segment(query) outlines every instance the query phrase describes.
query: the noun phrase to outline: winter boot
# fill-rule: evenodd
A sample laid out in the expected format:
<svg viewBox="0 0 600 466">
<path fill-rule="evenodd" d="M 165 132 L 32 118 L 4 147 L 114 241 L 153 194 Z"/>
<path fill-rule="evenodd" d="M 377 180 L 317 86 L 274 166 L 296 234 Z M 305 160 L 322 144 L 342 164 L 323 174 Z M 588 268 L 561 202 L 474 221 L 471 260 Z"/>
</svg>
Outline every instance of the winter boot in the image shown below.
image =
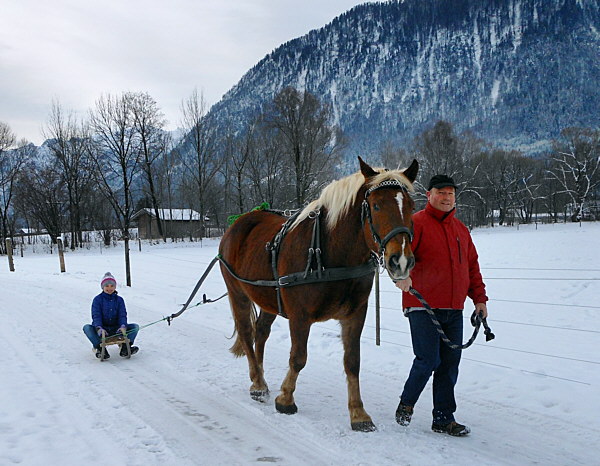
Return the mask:
<svg viewBox="0 0 600 466">
<path fill-rule="evenodd" d="M 121 357 L 126 357 L 128 356 L 127 345 L 125 344 L 121 344 L 120 353 L 119 353 Z M 130 346 L 131 354 L 132 355 L 136 354 L 138 352 L 139 348 L 135 346 Z"/>
<path fill-rule="evenodd" d="M 96 358 L 100 359 L 102 356 L 102 349 L 100 348 L 96 348 L 95 353 Z M 109 354 L 107 349 L 105 347 L 104 360 L 106 360 L 110 358 L 110 354 Z"/>
<path fill-rule="evenodd" d="M 456 437 L 465 436 L 470 433 L 470 428 L 454 421 L 444 425 L 433 423 L 432 426 L 432 431 L 440 433 L 446 433 L 452 436 L 458 436 Z"/>
<path fill-rule="evenodd" d="M 414 409 L 412 406 L 404 405 L 401 401 L 397 409 L 395 414 L 397 423 L 403 426 L 408 426 L 411 421 Z"/>
</svg>

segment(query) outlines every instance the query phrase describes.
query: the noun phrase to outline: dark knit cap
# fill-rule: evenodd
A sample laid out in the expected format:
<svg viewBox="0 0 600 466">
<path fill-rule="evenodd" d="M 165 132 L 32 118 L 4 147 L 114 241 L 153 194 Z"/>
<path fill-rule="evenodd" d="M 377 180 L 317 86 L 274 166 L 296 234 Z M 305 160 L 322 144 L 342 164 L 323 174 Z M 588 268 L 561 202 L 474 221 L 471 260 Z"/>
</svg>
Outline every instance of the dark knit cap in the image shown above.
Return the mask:
<svg viewBox="0 0 600 466">
<path fill-rule="evenodd" d="M 444 187 L 453 187 L 456 189 L 457 187 L 452 178 L 446 175 L 437 174 L 433 176 L 430 181 L 427 190 L 429 191 L 433 188 L 440 189 Z"/>
</svg>

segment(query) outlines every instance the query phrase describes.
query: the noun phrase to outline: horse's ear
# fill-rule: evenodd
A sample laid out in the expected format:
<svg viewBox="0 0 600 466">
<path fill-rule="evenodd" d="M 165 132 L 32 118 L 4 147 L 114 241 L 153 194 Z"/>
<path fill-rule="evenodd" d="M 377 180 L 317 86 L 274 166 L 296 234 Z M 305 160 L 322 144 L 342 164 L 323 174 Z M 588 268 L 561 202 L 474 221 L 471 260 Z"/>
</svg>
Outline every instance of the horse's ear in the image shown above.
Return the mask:
<svg viewBox="0 0 600 466">
<path fill-rule="evenodd" d="M 416 159 L 413 159 L 413 161 L 410 166 L 403 171 L 403 173 L 412 184 L 415 180 L 417 175 L 419 165 Z"/>
<path fill-rule="evenodd" d="M 366 162 L 365 163 L 359 155 L 358 158 L 361 172 L 365 178 L 366 179 L 367 179 L 374 176 L 378 174 L 378 173 L 371 168 Z"/>
</svg>

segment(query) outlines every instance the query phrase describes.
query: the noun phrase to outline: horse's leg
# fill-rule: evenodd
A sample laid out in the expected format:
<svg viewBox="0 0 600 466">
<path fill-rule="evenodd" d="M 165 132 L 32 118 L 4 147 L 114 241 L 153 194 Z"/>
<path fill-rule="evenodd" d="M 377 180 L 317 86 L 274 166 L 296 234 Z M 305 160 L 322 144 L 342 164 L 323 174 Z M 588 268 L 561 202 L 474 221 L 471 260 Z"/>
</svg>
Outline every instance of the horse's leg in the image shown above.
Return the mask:
<svg viewBox="0 0 600 466">
<path fill-rule="evenodd" d="M 268 387 L 264 379 L 262 364 L 259 364 L 256 354 L 253 347 L 255 333 L 256 313 L 254 305 L 241 289 L 239 289 L 234 283 L 231 287 L 228 283 L 228 292 L 237 333 L 237 338 L 231 350 L 236 356 L 246 355 L 249 367 L 249 375 L 252 382 L 250 389 L 250 394 L 252 398 L 258 401 L 263 401 L 264 396 L 268 393 Z"/>
<path fill-rule="evenodd" d="M 307 358 L 307 343 L 311 324 L 305 321 L 298 321 L 298 319 L 290 319 L 289 322 L 291 342 L 291 346 L 289 362 L 289 369 L 285 378 L 281 386 L 281 391 L 275 401 L 276 408 L 278 412 L 286 414 L 294 414 L 298 411 L 293 396 L 296 386 L 296 382 L 300 371 L 304 368 Z"/>
<path fill-rule="evenodd" d="M 255 325 L 255 352 L 256 358 L 261 375 L 264 377 L 264 369 L 263 364 L 265 344 L 270 334 L 272 324 L 276 317 L 276 315 L 265 312 L 261 310 Z M 263 393 L 256 391 L 252 394 L 253 398 L 261 402 L 265 400 L 269 393 L 269 390 L 265 381 Z"/>
<path fill-rule="evenodd" d="M 364 324 L 366 313 L 366 307 L 365 309 L 356 311 L 351 318 L 340 321 L 342 329 L 342 337 L 344 348 L 344 368 L 347 376 L 348 398 L 348 406 L 351 422 L 351 426 L 353 430 L 367 432 L 376 430 L 376 426 L 364 408 L 360 393 L 359 377 L 360 367 L 360 338 Z"/>
</svg>

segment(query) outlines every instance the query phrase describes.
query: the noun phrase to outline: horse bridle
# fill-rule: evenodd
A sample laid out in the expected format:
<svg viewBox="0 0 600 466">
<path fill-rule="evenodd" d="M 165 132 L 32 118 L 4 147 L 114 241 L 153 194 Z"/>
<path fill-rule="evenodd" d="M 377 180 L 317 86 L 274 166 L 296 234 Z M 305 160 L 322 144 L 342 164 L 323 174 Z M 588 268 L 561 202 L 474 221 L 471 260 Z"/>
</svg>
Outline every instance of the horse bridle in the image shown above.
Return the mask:
<svg viewBox="0 0 600 466">
<path fill-rule="evenodd" d="M 361 221 L 364 229 L 365 217 L 368 221 L 370 230 L 374 241 L 379 247 L 378 255 L 381 261 L 384 256 L 386 245 L 392 238 L 399 234 L 407 234 L 411 242 L 413 238 L 413 230 L 405 226 L 395 227 L 382 239 L 374 227 L 372 220 L 371 208 L 368 202 L 368 198 L 371 193 L 376 190 L 388 187 L 399 188 L 405 193 L 409 193 L 407 189 L 401 182 L 394 180 L 387 180 L 369 188 L 365 193 L 365 197 L 362 204 Z"/>
</svg>

